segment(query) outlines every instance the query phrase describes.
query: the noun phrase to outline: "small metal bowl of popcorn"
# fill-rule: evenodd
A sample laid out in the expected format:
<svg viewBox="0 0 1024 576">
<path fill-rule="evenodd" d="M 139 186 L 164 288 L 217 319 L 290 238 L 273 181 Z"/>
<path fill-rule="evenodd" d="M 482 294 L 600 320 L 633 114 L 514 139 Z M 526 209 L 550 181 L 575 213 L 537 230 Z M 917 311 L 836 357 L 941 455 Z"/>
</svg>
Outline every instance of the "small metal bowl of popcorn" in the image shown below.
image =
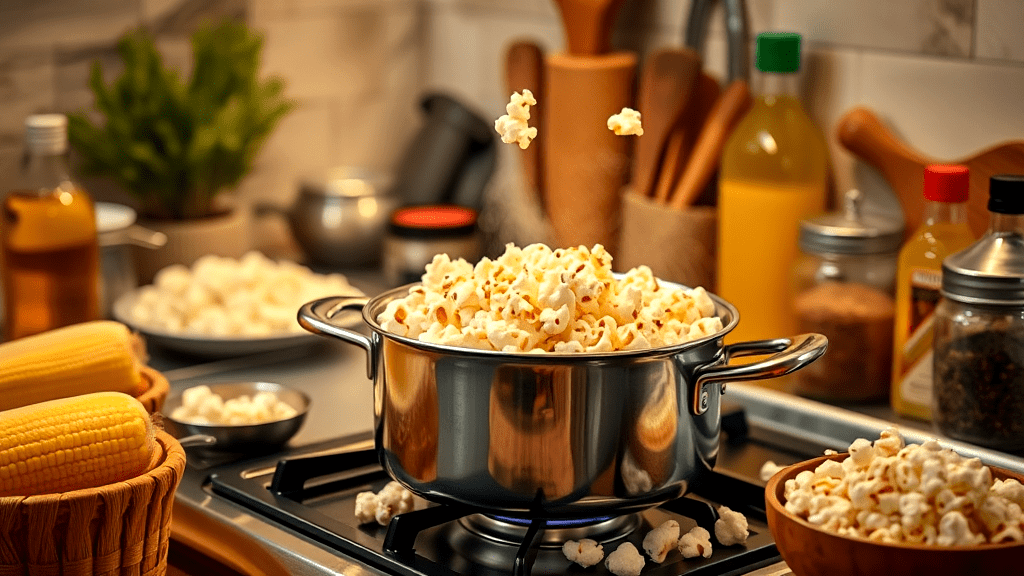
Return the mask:
<svg viewBox="0 0 1024 576">
<path fill-rule="evenodd" d="M 928 465 L 920 458 L 916 477 L 910 455 L 893 458 L 907 461 L 898 466 L 889 461 L 857 465 L 864 474 L 841 480 L 833 476 L 850 474 L 856 462 L 841 464 L 859 449 L 851 445 L 851 452 L 825 456 L 788 466 L 775 474 L 768 482 L 765 495 L 768 525 L 781 555 L 796 576 L 905 576 L 925 574 L 996 574 L 1017 572 L 1024 556 L 1024 542 L 1006 517 L 1020 512 L 1020 502 L 1024 500 L 1024 488 L 1008 479 L 1024 482 L 1024 475 L 993 467 L 984 473 L 976 460 L 958 473 L 953 470 L 960 464 Z M 951 481 L 942 487 L 933 484 L 930 495 L 918 494 L 916 488 L 932 481 L 920 475 L 924 467 Z M 967 494 L 972 483 L 979 483 L 976 495 Z M 985 479 L 1001 488 L 984 490 Z M 986 503 L 988 492 L 1003 494 Z M 930 447 L 938 458 L 937 443 Z M 793 501 L 787 510 L 787 492 Z M 958 507 L 965 511 L 961 514 L 950 509 Z M 817 490 L 818 500 L 811 496 Z"/>
<path fill-rule="evenodd" d="M 162 409 L 165 428 L 181 442 L 183 446 L 218 452 L 253 452 L 276 449 L 290 440 L 303 425 L 310 406 L 310 399 L 305 393 L 279 384 L 266 382 L 226 382 L 197 385 L 168 397 Z"/>
</svg>

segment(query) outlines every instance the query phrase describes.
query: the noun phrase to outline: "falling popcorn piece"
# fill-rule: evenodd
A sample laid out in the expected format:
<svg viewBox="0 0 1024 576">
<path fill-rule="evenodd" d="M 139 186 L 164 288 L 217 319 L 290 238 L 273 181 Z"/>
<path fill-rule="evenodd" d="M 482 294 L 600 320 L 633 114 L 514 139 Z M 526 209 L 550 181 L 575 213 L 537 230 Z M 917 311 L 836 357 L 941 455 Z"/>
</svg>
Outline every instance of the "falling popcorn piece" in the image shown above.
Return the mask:
<svg viewBox="0 0 1024 576">
<path fill-rule="evenodd" d="M 538 104 L 530 90 L 524 89 L 522 93 L 514 92 L 511 96 L 510 101 L 506 106 L 506 114 L 499 117 L 495 122 L 495 130 L 500 134 L 503 143 L 517 143 L 521 149 L 526 149 L 530 143 L 537 135 L 537 128 L 527 126 L 530 118 L 530 106 Z"/>
<path fill-rule="evenodd" d="M 607 124 L 609 129 L 613 131 L 616 135 L 632 135 L 641 136 L 644 132 L 641 123 L 641 116 L 638 111 L 624 107 L 620 113 L 611 115 L 608 120 Z"/>
</svg>

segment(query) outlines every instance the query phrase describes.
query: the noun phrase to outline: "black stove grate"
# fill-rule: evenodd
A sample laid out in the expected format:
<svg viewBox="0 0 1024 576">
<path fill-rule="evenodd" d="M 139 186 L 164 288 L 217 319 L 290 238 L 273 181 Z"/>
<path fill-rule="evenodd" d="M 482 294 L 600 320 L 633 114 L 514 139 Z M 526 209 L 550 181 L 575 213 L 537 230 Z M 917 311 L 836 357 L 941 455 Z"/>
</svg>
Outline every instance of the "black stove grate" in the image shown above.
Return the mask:
<svg viewBox="0 0 1024 576">
<path fill-rule="evenodd" d="M 315 447 L 276 461 L 250 461 L 217 468 L 210 476 L 209 489 L 216 493 L 386 574 L 409 576 L 545 576 L 551 574 L 607 574 L 602 564 L 585 570 L 567 561 L 559 550 L 540 547 L 539 542 L 548 525 L 542 518 L 531 521 L 519 546 L 493 542 L 470 532 L 458 520 L 479 511 L 466 507 L 432 504 L 427 508 L 396 516 L 386 528 L 372 524 L 359 524 L 354 517 L 355 494 L 367 490 L 379 491 L 390 479 L 380 466 L 375 450 L 323 453 Z M 711 559 L 683 559 L 676 550 L 660 565 L 649 561 L 642 574 L 654 576 L 709 575 L 724 576 L 742 574 L 780 560 L 765 522 L 763 488 L 721 473 L 712 473 L 687 495 L 638 514 L 638 527 L 620 539 L 631 541 L 642 552 L 642 538 L 649 531 L 668 518 L 676 519 L 684 532 L 696 524 L 712 532 L 717 515 L 713 502 L 743 512 L 750 523 L 751 534 L 745 546 L 715 547 Z M 605 543 L 606 554 L 617 548 L 618 542 Z"/>
</svg>

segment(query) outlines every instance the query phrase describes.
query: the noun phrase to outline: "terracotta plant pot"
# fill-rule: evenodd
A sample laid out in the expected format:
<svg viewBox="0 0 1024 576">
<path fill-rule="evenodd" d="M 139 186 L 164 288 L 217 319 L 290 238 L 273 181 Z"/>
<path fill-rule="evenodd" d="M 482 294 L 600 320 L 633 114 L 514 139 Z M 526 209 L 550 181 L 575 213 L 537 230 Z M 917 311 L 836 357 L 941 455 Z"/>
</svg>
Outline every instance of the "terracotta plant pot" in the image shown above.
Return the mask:
<svg viewBox="0 0 1024 576">
<path fill-rule="evenodd" d="M 167 237 L 167 242 L 162 248 L 154 249 L 135 248 L 133 252 L 140 285 L 151 283 L 156 272 L 172 263 L 189 266 L 202 256 L 210 254 L 235 258 L 240 257 L 252 248 L 252 219 L 250 211 L 245 208 L 237 208 L 221 215 L 185 220 L 140 219 L 139 224 L 150 230 L 164 233 Z"/>
</svg>

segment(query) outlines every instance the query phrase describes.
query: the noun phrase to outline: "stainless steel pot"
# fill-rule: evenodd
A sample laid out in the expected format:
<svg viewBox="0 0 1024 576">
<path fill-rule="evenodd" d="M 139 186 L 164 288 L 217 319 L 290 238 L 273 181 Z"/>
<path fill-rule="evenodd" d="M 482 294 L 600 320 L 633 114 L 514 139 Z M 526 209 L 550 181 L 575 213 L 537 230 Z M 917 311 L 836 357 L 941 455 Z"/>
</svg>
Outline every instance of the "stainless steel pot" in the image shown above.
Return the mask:
<svg viewBox="0 0 1024 576">
<path fill-rule="evenodd" d="M 388 191 L 388 176 L 366 169 L 343 167 L 303 179 L 297 197 L 287 209 L 261 203 L 256 206 L 257 215 L 277 214 L 285 217 L 296 241 L 310 258 L 317 263 L 331 266 L 350 267 L 371 265 L 380 262 L 385 232 L 391 212 L 399 205 L 397 197 Z"/>
<path fill-rule="evenodd" d="M 701 474 L 714 466 L 719 444 L 721 395 L 727 381 L 752 380 L 784 375 L 813 361 L 825 351 L 827 339 L 817 334 L 725 345 L 722 338 L 738 324 L 736 307 L 712 295 L 725 328 L 713 336 L 671 347 L 597 354 L 517 354 L 453 348 L 386 333 L 375 320 L 391 300 L 407 295 L 408 285 L 371 298 L 330 297 L 305 304 L 297 316 L 304 329 L 358 345 L 367 352 L 367 372 L 374 385 L 376 446 L 382 465 L 399 482 L 418 495 L 435 502 L 471 505 L 497 514 L 535 518 L 585 518 L 645 509 L 682 495 Z M 337 319 L 360 311 L 370 336 L 340 326 Z M 730 357 L 774 354 L 753 364 L 729 365 Z"/>
</svg>

